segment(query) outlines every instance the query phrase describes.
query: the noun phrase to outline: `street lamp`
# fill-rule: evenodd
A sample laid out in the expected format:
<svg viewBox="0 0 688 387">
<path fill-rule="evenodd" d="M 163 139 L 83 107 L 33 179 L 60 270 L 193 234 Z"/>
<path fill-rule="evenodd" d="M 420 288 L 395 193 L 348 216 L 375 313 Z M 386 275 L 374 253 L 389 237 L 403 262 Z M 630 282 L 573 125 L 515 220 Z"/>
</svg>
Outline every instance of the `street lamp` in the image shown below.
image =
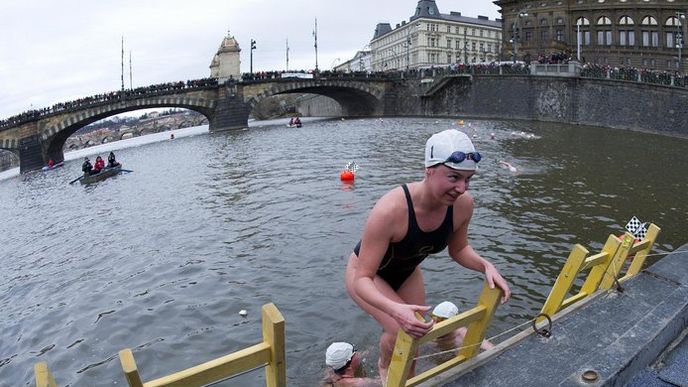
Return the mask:
<svg viewBox="0 0 688 387">
<path fill-rule="evenodd" d="M 676 45 L 678 49 L 678 62 L 679 72 L 681 73 L 683 72 L 682 59 L 682 49 L 684 41 L 683 34 L 683 26 L 685 23 L 686 14 L 678 10 L 676 13 L 677 20 L 676 27 L 677 31 L 675 41 L 676 39 Z"/>
<path fill-rule="evenodd" d="M 528 14 L 525 9 L 518 12 L 512 25 L 512 38 L 511 42 L 513 43 L 513 62 L 515 63 L 517 58 L 518 44 L 520 37 L 519 35 L 521 31 L 520 20 L 523 17 L 527 17 Z"/>
<path fill-rule="evenodd" d="M 250 41 L 250 73 L 253 74 L 253 68 L 252 64 L 253 60 L 253 50 L 257 49 L 256 48 L 256 41 L 252 39 Z"/>
<path fill-rule="evenodd" d="M 421 24 L 422 23 L 418 22 L 414 25 L 409 27 L 407 31 L 406 40 L 406 70 L 408 70 L 410 66 L 410 47 L 412 43 L 411 37 L 411 33 L 415 31 Z"/>
</svg>

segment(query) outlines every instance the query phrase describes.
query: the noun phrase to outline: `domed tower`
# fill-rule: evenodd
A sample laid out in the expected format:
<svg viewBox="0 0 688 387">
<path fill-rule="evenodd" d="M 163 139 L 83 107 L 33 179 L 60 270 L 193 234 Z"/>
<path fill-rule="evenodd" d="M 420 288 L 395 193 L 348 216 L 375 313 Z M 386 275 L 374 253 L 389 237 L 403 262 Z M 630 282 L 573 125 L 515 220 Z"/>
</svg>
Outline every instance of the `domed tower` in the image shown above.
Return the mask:
<svg viewBox="0 0 688 387">
<path fill-rule="evenodd" d="M 218 82 L 222 83 L 231 78 L 236 79 L 240 79 L 240 52 L 241 50 L 235 38 L 228 31 L 227 35 L 223 40 L 217 52 L 214 56 L 209 67 L 211 72 L 210 77 L 218 79 Z"/>
</svg>

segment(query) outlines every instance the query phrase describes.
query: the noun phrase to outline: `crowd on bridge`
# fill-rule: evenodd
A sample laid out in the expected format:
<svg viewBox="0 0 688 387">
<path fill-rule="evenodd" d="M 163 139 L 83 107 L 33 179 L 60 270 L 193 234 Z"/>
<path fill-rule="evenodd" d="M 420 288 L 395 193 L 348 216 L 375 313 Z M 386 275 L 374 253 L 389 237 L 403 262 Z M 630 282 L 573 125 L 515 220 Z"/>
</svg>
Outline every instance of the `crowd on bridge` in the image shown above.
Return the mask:
<svg viewBox="0 0 688 387">
<path fill-rule="evenodd" d="M 304 74 L 303 78 L 334 79 L 377 79 L 381 80 L 398 79 L 418 79 L 430 76 L 438 76 L 458 74 L 519 74 L 526 75 L 530 74 L 530 62 L 518 62 L 509 63 L 505 62 L 436 65 L 405 70 L 381 71 L 374 72 L 366 71 L 357 71 L 349 72 L 330 70 L 316 72 L 303 70 L 293 71 L 265 71 L 242 74 L 241 81 L 246 83 L 272 81 L 292 81 L 293 77 L 300 78 L 299 74 Z M 57 103 L 50 107 L 28 110 L 20 114 L 0 120 L 0 130 L 8 128 L 52 115 L 118 101 L 192 89 L 199 89 L 218 86 L 217 78 L 204 78 L 202 79 L 165 83 L 95 95 L 78 99 L 73 101 Z M 650 83 L 679 87 L 688 87 L 685 75 L 675 71 L 661 71 L 625 66 L 614 66 L 603 64 L 585 63 L 582 67 L 581 77 L 623 80 Z M 545 64 L 568 63 L 571 59 L 570 54 L 562 52 L 547 56 L 541 55 L 536 62 Z M 232 78 L 229 82 L 236 82 Z"/>
<path fill-rule="evenodd" d="M 57 103 L 50 107 L 39 109 L 32 109 L 6 119 L 0 120 L 0 129 L 22 124 L 26 122 L 43 118 L 52 115 L 104 104 L 135 98 L 165 94 L 170 92 L 209 87 L 214 87 L 218 84 L 216 78 L 205 78 L 203 79 L 164 83 L 131 89 L 127 89 L 120 91 L 114 91 L 82 98 L 73 101 Z"/>
</svg>

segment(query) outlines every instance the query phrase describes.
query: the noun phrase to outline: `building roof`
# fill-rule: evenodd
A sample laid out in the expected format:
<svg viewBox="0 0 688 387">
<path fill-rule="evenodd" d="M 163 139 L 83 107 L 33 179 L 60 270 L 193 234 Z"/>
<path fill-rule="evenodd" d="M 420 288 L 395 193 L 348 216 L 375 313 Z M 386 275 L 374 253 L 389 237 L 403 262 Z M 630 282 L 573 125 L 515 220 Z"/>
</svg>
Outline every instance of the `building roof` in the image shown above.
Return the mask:
<svg viewBox="0 0 688 387">
<path fill-rule="evenodd" d="M 434 0 L 419 0 L 416 9 L 415 14 L 409 18 L 409 22 L 420 19 L 434 19 L 442 21 L 447 21 L 457 23 L 470 24 L 474 25 L 502 29 L 502 19 L 490 20 L 485 16 L 472 17 L 462 16 L 460 12 L 456 12 L 452 11 L 448 14 L 442 14 L 439 10 Z M 391 27 L 390 23 L 378 23 L 375 29 L 374 35 L 372 40 L 375 40 L 393 31 Z M 402 23 L 402 27 L 407 24 Z"/>
</svg>

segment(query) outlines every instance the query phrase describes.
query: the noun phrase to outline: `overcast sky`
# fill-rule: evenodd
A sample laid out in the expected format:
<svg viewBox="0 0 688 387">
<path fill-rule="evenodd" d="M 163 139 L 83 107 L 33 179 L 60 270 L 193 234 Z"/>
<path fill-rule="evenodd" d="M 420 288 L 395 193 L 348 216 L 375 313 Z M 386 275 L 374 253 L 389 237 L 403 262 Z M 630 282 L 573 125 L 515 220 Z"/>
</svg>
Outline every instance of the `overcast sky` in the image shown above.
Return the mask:
<svg viewBox="0 0 688 387">
<path fill-rule="evenodd" d="M 32 108 L 39 108 L 121 88 L 121 40 L 124 35 L 125 87 L 129 87 L 129 57 L 131 53 L 133 87 L 167 82 L 208 77 L 210 63 L 227 31 L 234 35 L 241 47 L 241 71 L 249 72 L 249 39 L 257 40 L 257 48 L 253 53 L 253 71 L 280 70 L 286 67 L 286 40 L 289 40 L 289 69 L 311 69 L 316 67 L 313 34 L 315 17 L 318 21 L 318 62 L 320 70 L 329 69 L 339 63 L 347 60 L 369 43 L 377 23 L 388 22 L 394 26 L 414 14 L 417 0 L 109 0 L 2 0 L 0 30 L 0 118 L 6 118 Z M 444 15 L 454 10 L 470 17 L 487 16 L 492 20 L 499 17 L 498 7 L 489 0 L 436 0 L 437 6 Z"/>
</svg>

